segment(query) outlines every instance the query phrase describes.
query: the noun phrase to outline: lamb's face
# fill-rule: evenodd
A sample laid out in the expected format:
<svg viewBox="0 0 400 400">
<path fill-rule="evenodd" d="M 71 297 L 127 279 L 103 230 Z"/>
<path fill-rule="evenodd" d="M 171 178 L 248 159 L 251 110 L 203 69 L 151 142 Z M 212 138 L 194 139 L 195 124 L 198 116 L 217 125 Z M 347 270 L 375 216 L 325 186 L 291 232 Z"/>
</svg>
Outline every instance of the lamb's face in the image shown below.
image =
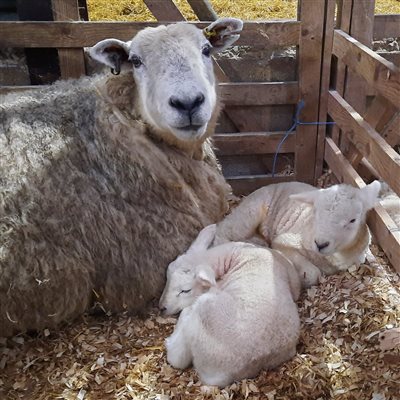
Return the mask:
<svg viewBox="0 0 400 400">
<path fill-rule="evenodd" d="M 375 181 L 360 190 L 345 184 L 335 185 L 329 188 L 302 193 L 290 196 L 294 200 L 306 202 L 312 205 L 314 214 L 314 223 L 311 228 L 311 243 L 309 244 L 314 251 L 325 255 L 329 255 L 346 248 L 352 245 L 365 222 L 367 211 L 377 204 L 380 187 L 379 181 Z"/>
<path fill-rule="evenodd" d="M 92 57 L 118 71 L 123 67 L 132 69 L 138 93 L 138 104 L 142 119 L 164 138 L 168 138 L 174 142 L 198 142 L 204 140 L 207 127 L 216 106 L 217 99 L 211 53 L 220 51 L 228 47 L 237 40 L 243 25 L 242 21 L 231 18 L 221 18 L 210 25 L 204 31 L 190 24 L 180 23 L 141 30 L 130 42 L 123 42 L 116 39 L 107 39 L 100 42 L 89 51 Z"/>
<path fill-rule="evenodd" d="M 208 291 L 210 287 L 216 284 L 215 279 L 215 275 L 211 268 L 205 265 L 201 265 L 193 266 L 186 263 L 186 255 L 183 255 L 169 265 L 167 272 L 167 282 L 159 303 L 160 310 L 166 315 L 170 315 L 177 314 L 185 308 L 193 304 L 199 296 Z"/>
<path fill-rule="evenodd" d="M 360 226 L 365 223 L 365 213 L 364 206 L 356 190 L 350 187 L 345 187 L 340 188 L 343 190 L 337 190 L 338 185 L 331 190 L 321 191 L 315 200 L 314 205 L 314 241 L 313 246 L 315 251 L 324 254 L 329 255 L 350 245 L 355 239 L 360 229 Z"/>
</svg>

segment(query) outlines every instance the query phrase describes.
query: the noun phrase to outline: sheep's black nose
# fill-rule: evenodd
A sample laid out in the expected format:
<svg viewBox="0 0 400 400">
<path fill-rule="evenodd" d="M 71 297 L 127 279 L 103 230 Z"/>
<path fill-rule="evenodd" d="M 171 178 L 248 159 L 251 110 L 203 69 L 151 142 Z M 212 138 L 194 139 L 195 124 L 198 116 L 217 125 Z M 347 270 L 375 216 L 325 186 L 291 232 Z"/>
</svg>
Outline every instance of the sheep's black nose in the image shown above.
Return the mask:
<svg viewBox="0 0 400 400">
<path fill-rule="evenodd" d="M 167 308 L 165 307 L 159 307 L 161 313 L 164 313 L 165 312 Z"/>
<path fill-rule="evenodd" d="M 318 243 L 316 240 L 315 243 L 319 251 L 320 251 L 329 246 L 330 242 L 329 244 L 329 241 L 324 242 L 322 243 Z"/>
<path fill-rule="evenodd" d="M 203 93 L 198 93 L 195 97 L 189 98 L 179 98 L 176 96 L 171 96 L 169 100 L 169 105 L 174 108 L 180 111 L 184 111 L 189 113 L 191 114 L 192 113 L 204 103 L 205 99 Z"/>
</svg>

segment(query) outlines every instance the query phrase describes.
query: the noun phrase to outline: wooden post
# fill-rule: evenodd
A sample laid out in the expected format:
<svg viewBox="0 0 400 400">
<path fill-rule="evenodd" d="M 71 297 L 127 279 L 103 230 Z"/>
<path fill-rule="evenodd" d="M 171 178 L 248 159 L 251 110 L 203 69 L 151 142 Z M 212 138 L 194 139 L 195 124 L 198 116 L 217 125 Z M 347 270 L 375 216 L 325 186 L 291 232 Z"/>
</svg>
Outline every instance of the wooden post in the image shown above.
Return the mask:
<svg viewBox="0 0 400 400">
<path fill-rule="evenodd" d="M 298 76 L 300 93 L 299 94 L 300 99 L 304 101 L 305 105 L 300 117 L 303 122 L 313 122 L 318 121 L 319 100 L 320 89 L 321 67 L 323 43 L 323 34 L 325 10 L 325 1 L 306 0 L 300 0 L 299 18 L 301 22 L 301 30 L 299 47 Z M 297 180 L 313 184 L 316 164 L 317 136 L 318 125 L 301 125 L 297 127 L 296 138 L 295 168 Z"/>
<path fill-rule="evenodd" d="M 58 51 L 61 74 L 61 79 L 78 78 L 85 74 L 85 66 L 83 49 L 73 48 L 68 48 L 64 49 L 59 49 Z M 56 21 L 75 20 L 79 20 L 79 9 L 77 0 L 52 0 L 54 19 Z"/>
<path fill-rule="evenodd" d="M 209 0 L 187 0 L 192 9 L 200 21 L 215 21 L 218 17 L 214 10 L 213 9 L 211 4 Z"/>
<path fill-rule="evenodd" d="M 335 22 L 335 12 L 336 0 L 326 0 L 324 31 L 324 42 L 321 78 L 320 100 L 318 121 L 322 122 L 326 122 L 327 118 L 327 107 L 330 78 L 332 54 L 333 34 Z M 319 125 L 318 128 L 315 175 L 314 182 L 321 176 L 323 167 L 325 138 L 327 126 L 325 125 Z"/>
<path fill-rule="evenodd" d="M 185 19 L 181 13 L 172 0 L 144 0 L 144 2 L 150 11 L 155 17 L 159 21 L 181 21 Z"/>
<path fill-rule="evenodd" d="M 359 41 L 366 46 L 371 47 L 373 34 L 374 10 L 375 6 L 375 0 L 353 0 L 350 20 L 351 21 L 349 34 L 355 39 Z M 344 97 L 346 101 L 350 103 L 357 112 L 361 115 L 365 114 L 366 107 L 367 85 L 363 79 L 348 69 L 347 74 L 344 92 Z M 349 150 L 349 142 L 344 135 L 341 140 L 340 147 L 343 153 L 346 154 Z"/>
<path fill-rule="evenodd" d="M 337 17 L 336 28 L 348 33 L 350 32 L 351 15 L 353 0 L 338 0 L 338 10 Z M 334 86 L 337 91 L 342 97 L 344 93 L 346 72 L 346 67 L 343 62 L 338 62 L 334 71 Z M 340 142 L 340 130 L 336 125 L 332 129 L 332 138 L 335 143 L 339 146 Z"/>
</svg>

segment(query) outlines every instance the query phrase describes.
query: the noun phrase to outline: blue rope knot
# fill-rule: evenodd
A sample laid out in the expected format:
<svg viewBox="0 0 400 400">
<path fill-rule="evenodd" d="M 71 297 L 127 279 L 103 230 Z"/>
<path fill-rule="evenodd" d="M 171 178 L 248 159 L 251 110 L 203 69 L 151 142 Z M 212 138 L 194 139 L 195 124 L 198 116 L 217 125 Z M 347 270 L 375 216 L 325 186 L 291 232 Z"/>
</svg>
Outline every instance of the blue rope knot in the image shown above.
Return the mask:
<svg viewBox="0 0 400 400">
<path fill-rule="evenodd" d="M 293 119 L 294 123 L 293 124 L 285 134 L 279 143 L 275 152 L 273 161 L 272 172 L 272 177 L 276 176 L 275 175 L 276 164 L 278 155 L 281 147 L 284 142 L 288 137 L 295 129 L 298 125 L 332 125 L 336 123 L 334 122 L 304 122 L 300 121 L 299 117 L 301 112 L 305 105 L 305 104 L 304 100 L 300 100 L 297 105 L 296 108 L 295 115 Z"/>
</svg>

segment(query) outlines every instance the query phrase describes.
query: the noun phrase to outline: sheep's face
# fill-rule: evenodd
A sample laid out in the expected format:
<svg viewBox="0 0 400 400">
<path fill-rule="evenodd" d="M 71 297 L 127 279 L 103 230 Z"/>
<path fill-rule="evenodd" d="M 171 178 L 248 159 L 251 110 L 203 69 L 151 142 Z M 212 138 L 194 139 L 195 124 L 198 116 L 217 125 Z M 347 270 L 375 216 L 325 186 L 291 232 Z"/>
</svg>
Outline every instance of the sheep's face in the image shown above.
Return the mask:
<svg viewBox="0 0 400 400">
<path fill-rule="evenodd" d="M 139 32 L 132 41 L 126 43 L 111 39 L 98 43 L 91 51 L 92 56 L 115 69 L 119 69 L 122 63 L 131 65 L 138 92 L 138 103 L 142 117 L 155 131 L 165 136 L 167 132 L 174 140 L 186 142 L 204 140 L 207 127 L 216 106 L 216 98 L 215 81 L 211 56 L 212 52 L 223 50 L 237 40 L 243 24 L 240 20 L 225 18 L 216 21 L 207 28 L 211 30 L 212 36 L 205 34 L 203 30 L 189 24 L 181 23 L 153 28 L 147 28 Z"/>
<path fill-rule="evenodd" d="M 211 224 L 202 229 L 185 254 L 180 256 L 168 266 L 167 273 L 167 282 L 159 303 L 161 309 L 164 314 L 169 315 L 175 314 L 194 303 L 195 300 L 212 286 L 216 284 L 214 271 L 207 263 L 207 250 L 215 238 L 216 228 L 216 224 Z"/>
<path fill-rule="evenodd" d="M 361 227 L 365 224 L 366 214 L 368 210 L 377 204 L 380 187 L 380 183 L 376 181 L 364 188 L 359 189 L 343 184 L 333 186 L 327 189 L 323 189 L 294 195 L 291 196 L 292 199 L 307 202 L 313 205 L 314 219 L 314 225 L 312 228 L 312 240 L 311 247 L 314 251 L 325 255 L 329 255 L 346 248 L 351 245 L 356 239 Z"/>
<path fill-rule="evenodd" d="M 177 313 L 194 303 L 199 296 L 208 291 L 210 287 L 216 284 L 214 271 L 208 265 L 187 266 L 182 258 L 186 258 L 185 254 L 169 265 L 167 273 L 167 282 L 159 303 L 160 309 L 165 315 L 172 315 Z"/>
</svg>

